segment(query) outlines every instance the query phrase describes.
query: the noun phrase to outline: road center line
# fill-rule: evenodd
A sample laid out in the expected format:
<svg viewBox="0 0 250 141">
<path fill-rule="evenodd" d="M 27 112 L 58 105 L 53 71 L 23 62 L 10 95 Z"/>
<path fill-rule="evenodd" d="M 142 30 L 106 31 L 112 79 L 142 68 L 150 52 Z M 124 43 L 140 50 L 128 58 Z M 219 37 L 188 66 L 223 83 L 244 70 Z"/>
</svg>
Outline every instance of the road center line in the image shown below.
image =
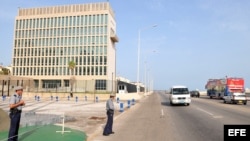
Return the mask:
<svg viewBox="0 0 250 141">
<path fill-rule="evenodd" d="M 162 108 L 161 111 L 161 117 L 164 117 L 164 112 Z"/>
<path fill-rule="evenodd" d="M 203 109 L 199 108 L 197 108 L 197 109 L 210 115 L 212 116 L 215 115 Z"/>
</svg>

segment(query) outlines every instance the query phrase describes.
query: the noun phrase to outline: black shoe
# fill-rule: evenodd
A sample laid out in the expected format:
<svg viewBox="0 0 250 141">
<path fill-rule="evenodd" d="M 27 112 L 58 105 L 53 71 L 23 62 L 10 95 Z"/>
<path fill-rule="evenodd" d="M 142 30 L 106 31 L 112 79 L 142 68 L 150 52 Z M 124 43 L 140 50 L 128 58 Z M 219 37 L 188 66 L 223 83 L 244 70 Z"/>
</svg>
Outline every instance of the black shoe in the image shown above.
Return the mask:
<svg viewBox="0 0 250 141">
<path fill-rule="evenodd" d="M 103 132 L 103 136 L 109 136 L 109 134 L 104 134 Z"/>
<path fill-rule="evenodd" d="M 116 132 L 112 132 L 109 134 L 114 134 Z"/>
</svg>

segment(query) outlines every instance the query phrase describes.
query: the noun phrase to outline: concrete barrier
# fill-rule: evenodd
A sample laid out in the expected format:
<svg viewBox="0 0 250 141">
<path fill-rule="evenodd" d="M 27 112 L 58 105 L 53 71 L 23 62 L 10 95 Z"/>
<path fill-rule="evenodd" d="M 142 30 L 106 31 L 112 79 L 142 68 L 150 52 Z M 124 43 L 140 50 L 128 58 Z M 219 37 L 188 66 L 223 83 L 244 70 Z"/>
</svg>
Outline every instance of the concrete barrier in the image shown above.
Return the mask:
<svg viewBox="0 0 250 141">
<path fill-rule="evenodd" d="M 127 108 L 130 108 L 131 104 L 131 101 L 129 99 L 127 102 Z"/>
<path fill-rule="evenodd" d="M 120 110 L 118 111 L 123 112 L 124 111 L 123 104 L 121 101 L 120 106 Z"/>
</svg>

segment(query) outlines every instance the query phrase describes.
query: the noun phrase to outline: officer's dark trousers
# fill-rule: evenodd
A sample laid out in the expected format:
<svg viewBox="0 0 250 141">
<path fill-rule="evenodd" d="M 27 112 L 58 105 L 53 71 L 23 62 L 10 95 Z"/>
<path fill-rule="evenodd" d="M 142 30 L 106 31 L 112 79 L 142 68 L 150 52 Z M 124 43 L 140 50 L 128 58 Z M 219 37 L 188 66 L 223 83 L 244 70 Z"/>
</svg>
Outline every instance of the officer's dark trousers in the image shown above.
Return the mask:
<svg viewBox="0 0 250 141">
<path fill-rule="evenodd" d="M 111 134 L 113 130 L 112 131 L 113 121 L 113 113 L 111 113 L 107 111 L 107 115 L 108 119 L 105 127 L 104 130 L 103 134 Z"/>
<path fill-rule="evenodd" d="M 13 113 L 9 115 L 10 119 L 10 128 L 9 132 L 8 141 L 17 141 L 18 139 L 18 133 L 20 121 L 21 116 L 21 112 L 16 112 L 18 113 Z"/>
</svg>

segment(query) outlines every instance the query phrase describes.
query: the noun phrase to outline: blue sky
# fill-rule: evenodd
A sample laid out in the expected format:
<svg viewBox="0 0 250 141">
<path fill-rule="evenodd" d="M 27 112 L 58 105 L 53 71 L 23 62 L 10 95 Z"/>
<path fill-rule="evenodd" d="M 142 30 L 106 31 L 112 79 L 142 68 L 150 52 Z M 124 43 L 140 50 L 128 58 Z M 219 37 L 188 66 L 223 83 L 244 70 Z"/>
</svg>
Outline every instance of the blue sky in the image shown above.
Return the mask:
<svg viewBox="0 0 250 141">
<path fill-rule="evenodd" d="M 250 0 L 109 0 L 116 15 L 117 27 L 117 34 L 120 40 L 117 44 L 117 75 L 124 77 L 132 81 L 137 81 L 137 60 L 138 38 L 139 30 L 141 34 L 140 43 L 140 81 L 144 82 L 146 68 L 147 80 L 153 80 L 154 88 L 163 90 L 167 89 L 172 85 L 185 85 L 192 89 L 197 89 L 204 90 L 206 82 L 209 78 L 222 78 L 226 76 L 235 77 L 243 77 L 245 80 L 245 87 L 250 89 L 250 64 L 249 60 L 250 48 Z M 13 40 L 14 22 L 18 7 L 26 8 L 33 7 L 40 7 L 58 5 L 87 3 L 94 2 L 102 2 L 106 0 L 103 0 L 31 0 L 10 0 L 6 1 L 2 1 L 0 7 L 0 63 L 6 66 L 11 64 Z M 149 28 L 155 24 L 158 26 Z"/>
</svg>

